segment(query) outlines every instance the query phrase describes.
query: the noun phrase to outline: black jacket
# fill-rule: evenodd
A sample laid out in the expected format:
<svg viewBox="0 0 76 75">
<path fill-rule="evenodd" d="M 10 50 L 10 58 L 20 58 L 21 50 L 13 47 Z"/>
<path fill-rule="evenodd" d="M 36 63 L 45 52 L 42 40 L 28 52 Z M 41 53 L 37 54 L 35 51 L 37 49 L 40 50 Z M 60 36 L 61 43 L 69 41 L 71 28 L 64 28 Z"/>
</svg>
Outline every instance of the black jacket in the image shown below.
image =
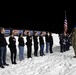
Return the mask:
<svg viewBox="0 0 76 75">
<path fill-rule="evenodd" d="M 10 37 L 9 40 L 9 47 L 14 47 L 12 48 L 16 47 L 16 39 L 14 37 Z"/>
<path fill-rule="evenodd" d="M 44 41 L 42 36 L 39 37 L 40 45 L 44 45 Z"/>
<path fill-rule="evenodd" d="M 63 39 L 62 34 L 60 34 L 59 39 L 60 41 L 59 42 L 61 46 L 63 42 Z"/>
<path fill-rule="evenodd" d="M 38 45 L 38 42 L 37 37 L 39 37 L 34 35 L 33 38 L 34 41 L 34 45 Z"/>
<path fill-rule="evenodd" d="M 5 47 L 7 44 L 6 40 L 3 33 L 2 35 L 0 32 L 0 47 Z"/>
<path fill-rule="evenodd" d="M 50 34 L 50 38 L 49 36 L 50 40 L 50 45 L 53 45 L 53 38 Z"/>
<path fill-rule="evenodd" d="M 28 46 L 32 46 L 32 37 L 31 36 L 27 36 L 26 38 L 27 40 L 26 45 Z"/>
<path fill-rule="evenodd" d="M 69 40 L 67 40 L 67 36 L 66 36 L 63 34 L 61 34 L 60 37 L 60 44 L 67 44 L 65 43 Z"/>
<path fill-rule="evenodd" d="M 46 42 L 50 42 L 50 35 L 48 36 L 49 35 L 45 35 L 46 41 Z"/>
<path fill-rule="evenodd" d="M 24 46 L 24 39 L 21 37 L 18 38 L 19 46 Z"/>
<path fill-rule="evenodd" d="M 53 37 L 51 35 L 47 36 L 49 35 L 45 35 L 46 43 L 49 42 L 52 46 L 53 44 Z"/>
</svg>

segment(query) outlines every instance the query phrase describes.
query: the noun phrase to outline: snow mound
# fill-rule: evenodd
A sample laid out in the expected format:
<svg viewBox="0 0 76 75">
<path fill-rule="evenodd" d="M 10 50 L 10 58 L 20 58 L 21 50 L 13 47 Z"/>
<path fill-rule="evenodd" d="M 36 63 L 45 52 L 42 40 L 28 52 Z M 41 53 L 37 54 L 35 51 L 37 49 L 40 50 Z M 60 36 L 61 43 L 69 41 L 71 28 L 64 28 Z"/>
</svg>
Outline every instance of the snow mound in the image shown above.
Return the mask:
<svg viewBox="0 0 76 75">
<path fill-rule="evenodd" d="M 76 75 L 76 60 L 74 57 L 73 59 L 74 53 L 73 52 L 73 48 L 72 47 L 70 48 L 71 50 L 64 53 L 55 52 L 51 54 L 49 53 L 42 57 L 41 56 L 37 57 L 29 58 L 30 59 L 25 58 L 25 60 L 21 62 L 19 60 L 17 65 L 9 65 L 11 66 L 4 68 L 6 69 L 0 69 L 0 75 L 28 75 L 26 74 L 31 75 Z M 68 54 L 69 52 L 69 56 Z"/>
</svg>

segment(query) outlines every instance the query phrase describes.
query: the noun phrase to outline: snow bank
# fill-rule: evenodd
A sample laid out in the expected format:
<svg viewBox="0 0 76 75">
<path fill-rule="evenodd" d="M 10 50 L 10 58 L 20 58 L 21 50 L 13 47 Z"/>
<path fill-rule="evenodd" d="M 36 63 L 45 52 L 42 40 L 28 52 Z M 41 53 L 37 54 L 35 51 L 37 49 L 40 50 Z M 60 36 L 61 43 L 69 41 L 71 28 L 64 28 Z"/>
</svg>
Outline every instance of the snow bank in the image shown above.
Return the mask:
<svg viewBox="0 0 76 75">
<path fill-rule="evenodd" d="M 54 52 L 53 54 L 46 54 L 46 56 L 40 57 L 42 56 L 37 57 L 33 57 L 31 60 L 31 58 L 29 59 L 25 58 L 25 60 L 21 62 L 19 60 L 17 65 L 11 65 L 10 63 L 10 66 L 5 68 L 6 69 L 0 69 L 0 75 L 28 75 L 26 74 L 31 75 L 76 75 L 76 59 L 72 57 L 74 56 L 74 55 L 72 47 L 71 46 L 71 50 L 70 51 L 63 53 L 58 53 Z M 69 52 L 70 55 L 68 55 L 68 52 Z"/>
<path fill-rule="evenodd" d="M 54 46 L 59 46 L 60 45 L 59 42 L 59 35 L 57 34 L 52 34 L 54 43 L 55 44 L 52 46 L 56 47 Z"/>
</svg>

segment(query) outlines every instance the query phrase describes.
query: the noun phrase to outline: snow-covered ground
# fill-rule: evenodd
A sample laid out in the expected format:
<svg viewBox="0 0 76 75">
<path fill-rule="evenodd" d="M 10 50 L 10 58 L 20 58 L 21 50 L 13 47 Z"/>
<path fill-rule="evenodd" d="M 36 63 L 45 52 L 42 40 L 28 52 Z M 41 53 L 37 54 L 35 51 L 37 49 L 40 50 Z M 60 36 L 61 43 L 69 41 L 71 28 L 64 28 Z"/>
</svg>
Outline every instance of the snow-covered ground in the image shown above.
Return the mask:
<svg viewBox="0 0 76 75">
<path fill-rule="evenodd" d="M 33 54 L 34 48 L 32 45 L 32 58 L 28 59 L 27 60 L 26 55 L 27 49 L 25 45 L 25 60 L 24 60 L 20 62 L 19 60 L 19 56 L 18 53 L 19 55 L 18 47 L 17 48 L 17 53 L 18 51 L 17 56 L 17 63 L 19 64 L 15 65 L 12 65 L 10 59 L 10 51 L 8 47 L 7 48 L 7 63 L 11 64 L 7 67 L 6 65 L 4 69 L 1 69 L 0 67 L 0 75 L 76 75 L 76 60 L 74 57 L 73 59 L 74 53 L 73 49 L 74 48 L 70 47 L 70 50 L 66 52 L 62 53 L 60 53 L 59 40 L 59 38 L 57 34 L 53 34 L 53 38 L 54 42 L 53 51 L 55 53 L 49 54 L 51 53 L 46 54 L 45 52 L 45 56 L 41 57 L 42 56 L 34 57 Z M 8 43 L 9 43 L 8 40 L 9 37 L 6 37 Z M 25 41 L 26 43 L 26 37 L 24 37 Z M 18 37 L 16 37 L 16 40 L 18 40 Z M 18 42 L 16 42 L 17 46 L 18 46 Z M 46 48 L 46 44 L 44 50 L 44 52 Z"/>
</svg>

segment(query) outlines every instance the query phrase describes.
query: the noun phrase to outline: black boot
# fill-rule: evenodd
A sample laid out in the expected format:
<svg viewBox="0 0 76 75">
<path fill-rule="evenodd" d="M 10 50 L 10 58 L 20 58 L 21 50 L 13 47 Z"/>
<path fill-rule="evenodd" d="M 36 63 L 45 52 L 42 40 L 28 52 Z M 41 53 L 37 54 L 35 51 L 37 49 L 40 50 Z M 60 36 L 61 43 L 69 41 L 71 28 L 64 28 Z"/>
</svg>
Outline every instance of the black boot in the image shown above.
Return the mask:
<svg viewBox="0 0 76 75">
<path fill-rule="evenodd" d="M 8 66 L 10 65 L 6 63 L 3 65 Z"/>
<path fill-rule="evenodd" d="M 17 64 L 15 61 L 14 64 Z"/>
<path fill-rule="evenodd" d="M 15 64 L 17 64 L 15 60 L 14 63 Z"/>
<path fill-rule="evenodd" d="M 15 61 L 11 60 L 12 64 L 14 64 L 14 62 Z"/>
<path fill-rule="evenodd" d="M 76 58 L 76 56 L 75 56 L 72 58 Z"/>
<path fill-rule="evenodd" d="M 1 68 L 6 68 L 2 65 L 0 65 Z"/>
</svg>

